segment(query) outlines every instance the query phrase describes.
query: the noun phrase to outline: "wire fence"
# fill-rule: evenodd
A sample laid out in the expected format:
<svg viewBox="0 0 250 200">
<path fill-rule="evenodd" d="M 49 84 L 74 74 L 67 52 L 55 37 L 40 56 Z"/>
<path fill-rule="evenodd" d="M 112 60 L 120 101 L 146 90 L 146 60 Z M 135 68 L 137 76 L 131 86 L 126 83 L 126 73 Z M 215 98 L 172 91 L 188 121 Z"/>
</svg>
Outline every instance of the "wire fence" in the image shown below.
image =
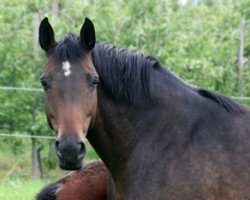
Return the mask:
<svg viewBox="0 0 250 200">
<path fill-rule="evenodd" d="M 52 136 L 44 136 L 38 135 L 34 135 L 20 134 L 21 133 L 14 134 L 0 133 L 0 137 L 12 137 L 27 138 L 42 139 L 47 139 L 51 140 L 56 138 Z"/>
<path fill-rule="evenodd" d="M 32 92 L 43 92 L 43 89 L 37 88 L 25 88 L 27 87 L 22 88 L 18 87 L 6 86 L 0 86 L 0 90 L 6 90 L 6 91 L 10 90 L 17 91 Z M 231 96 L 232 99 L 239 100 L 250 100 L 250 97 L 238 96 Z"/>
<path fill-rule="evenodd" d="M 43 92 L 43 90 L 39 88 L 21 88 L 17 87 L 5 86 L 0 86 L 0 90 L 10 90 L 17 91 L 32 92 Z"/>
<path fill-rule="evenodd" d="M 0 133 L 0 137 L 13 137 L 26 138 L 43 139 L 52 140 L 50 139 L 55 139 L 55 137 L 51 136 L 33 135 L 29 135 L 22 133 L 9 134 L 5 133 Z M 22 88 L 18 87 L 4 86 L 0 86 L 0 90 L 4 90 L 8 91 L 12 90 L 13 91 L 33 92 L 43 92 L 43 89 L 37 88 L 28 88 L 24 87 Z M 232 99 L 239 100 L 245 100 L 250 101 L 250 97 L 238 96 L 231 96 Z"/>
<path fill-rule="evenodd" d="M 250 97 L 245 97 L 241 96 L 243 97 L 231 96 L 229 97 L 236 100 L 250 100 Z"/>
</svg>

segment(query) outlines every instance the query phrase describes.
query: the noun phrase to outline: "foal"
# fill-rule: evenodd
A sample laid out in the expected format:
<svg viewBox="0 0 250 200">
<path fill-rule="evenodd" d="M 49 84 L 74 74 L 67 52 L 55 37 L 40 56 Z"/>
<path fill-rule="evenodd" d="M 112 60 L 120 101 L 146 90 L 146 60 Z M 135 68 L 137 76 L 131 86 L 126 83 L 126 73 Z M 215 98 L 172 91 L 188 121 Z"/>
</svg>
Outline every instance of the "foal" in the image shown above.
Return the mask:
<svg viewBox="0 0 250 200">
<path fill-rule="evenodd" d="M 47 186 L 36 196 L 36 200 L 107 200 L 107 169 L 101 161 L 96 161 L 86 165 L 80 171 L 75 171 L 64 177 L 56 182 L 51 184 Z"/>
</svg>

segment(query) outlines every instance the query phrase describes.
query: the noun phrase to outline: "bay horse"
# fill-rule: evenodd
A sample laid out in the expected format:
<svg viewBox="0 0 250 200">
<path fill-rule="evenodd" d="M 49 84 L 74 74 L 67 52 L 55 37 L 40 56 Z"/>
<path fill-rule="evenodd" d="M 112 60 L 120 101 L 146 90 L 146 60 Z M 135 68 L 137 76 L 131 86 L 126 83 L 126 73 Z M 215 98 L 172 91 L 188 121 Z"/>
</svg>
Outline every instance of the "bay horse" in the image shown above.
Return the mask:
<svg viewBox="0 0 250 200">
<path fill-rule="evenodd" d="M 85 166 L 81 169 L 73 172 L 59 180 L 43 188 L 41 192 L 36 196 L 36 200 L 107 200 L 107 170 L 103 162 L 99 161 L 94 162 L 90 163 Z"/>
<path fill-rule="evenodd" d="M 250 110 L 227 97 L 209 90 L 191 86 L 180 79 L 153 57 L 114 46 L 108 43 L 96 42 L 94 25 L 87 17 L 78 36 L 71 33 L 56 43 L 53 29 L 46 17 L 40 24 L 39 33 L 40 46 L 46 53 L 47 60 L 41 78 L 45 93 L 45 110 L 48 123 L 57 135 L 55 145 L 61 168 L 67 170 L 76 170 L 80 168 L 86 150 L 84 141 L 86 137 L 109 170 L 108 199 L 120 199 L 129 200 L 140 199 L 147 200 L 178 199 L 191 200 L 205 199 L 210 200 L 241 200 L 250 198 Z"/>
</svg>

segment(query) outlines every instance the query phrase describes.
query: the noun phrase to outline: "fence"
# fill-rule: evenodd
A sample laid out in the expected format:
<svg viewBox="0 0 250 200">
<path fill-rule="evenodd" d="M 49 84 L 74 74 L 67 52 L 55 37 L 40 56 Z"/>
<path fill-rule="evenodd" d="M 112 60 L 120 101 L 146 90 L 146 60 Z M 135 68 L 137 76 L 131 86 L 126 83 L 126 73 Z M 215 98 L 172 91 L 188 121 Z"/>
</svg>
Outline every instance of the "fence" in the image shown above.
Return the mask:
<svg viewBox="0 0 250 200">
<path fill-rule="evenodd" d="M 32 177 L 36 177 L 37 172 L 36 168 L 37 169 L 39 166 L 40 176 L 43 177 L 43 171 L 40 156 L 40 150 L 35 146 L 34 150 L 33 148 L 32 151 Z M 1 133 L 0 131 L 0 137 L 8 137 L 25 138 L 33 140 L 34 143 L 36 139 L 53 140 L 56 138 L 52 136 L 34 135 L 30 135 L 23 133 L 16 132 L 14 133 Z M 25 88 L 6 86 L 0 86 L 0 90 L 7 91 L 11 91 L 30 92 L 43 92 L 43 90 L 39 88 Z M 250 97 L 238 96 L 231 96 L 232 99 L 246 101 L 250 101 Z"/>
<path fill-rule="evenodd" d="M 15 137 L 26 138 L 41 139 L 54 139 L 56 138 L 52 136 L 48 136 L 34 135 L 19 134 L 14 134 L 0 133 L 0 137 Z"/>
<path fill-rule="evenodd" d="M 55 137 L 51 136 L 32 135 L 23 134 L 19 133 L 20 134 L 14 134 L 0 133 L 0 137 L 18 137 L 25 138 L 42 139 L 55 139 Z M 18 87 L 4 86 L 0 86 L 0 90 L 10 91 L 14 91 L 31 92 L 43 92 L 43 90 L 39 88 L 22 88 Z M 239 100 L 245 100 L 250 101 L 250 97 L 238 96 L 231 96 L 232 99 Z"/>
</svg>

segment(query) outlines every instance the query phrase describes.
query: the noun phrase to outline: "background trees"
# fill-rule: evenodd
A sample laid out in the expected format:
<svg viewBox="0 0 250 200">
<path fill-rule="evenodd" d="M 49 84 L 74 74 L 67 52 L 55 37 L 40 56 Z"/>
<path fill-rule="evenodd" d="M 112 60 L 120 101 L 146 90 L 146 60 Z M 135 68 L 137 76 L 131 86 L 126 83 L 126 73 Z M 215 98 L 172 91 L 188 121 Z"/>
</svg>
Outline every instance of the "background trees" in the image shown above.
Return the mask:
<svg viewBox="0 0 250 200">
<path fill-rule="evenodd" d="M 142 1 L 136 0 L 125 1 L 121 0 L 114 1 L 104 0 L 76 0 L 72 1 L 60 0 L 47 1 L 29 0 L 1 0 L 0 10 L 0 86 L 6 86 L 36 88 L 40 88 L 39 79 L 44 61 L 44 53 L 36 46 L 36 23 L 44 17 L 48 16 L 55 29 L 56 38 L 60 38 L 68 32 L 78 33 L 86 16 L 93 20 L 96 28 L 98 41 L 104 41 L 112 43 L 118 46 L 141 51 L 145 54 L 154 56 L 188 83 L 218 91 L 229 96 L 238 96 L 239 90 L 238 56 L 239 50 L 239 28 L 240 20 L 244 18 L 244 28 L 242 29 L 244 34 L 243 53 L 245 63 L 242 78 L 241 90 L 244 96 L 250 96 L 249 83 L 250 75 L 249 64 L 246 60 L 250 54 L 249 20 L 250 16 L 250 0 L 240 1 L 218 1 L 214 0 L 200 1 L 189 1 L 184 7 L 174 0 L 146 0 Z M 12 134 L 16 132 L 38 135 L 54 135 L 47 127 L 43 109 L 43 93 L 35 92 L 5 91 L 0 89 L 0 132 Z M 38 148 L 43 148 L 43 161 L 48 158 L 50 146 L 47 141 L 40 141 L 29 143 L 25 140 L 18 138 L 0 138 L 0 151 L 10 150 L 15 154 L 20 155 L 27 151 L 27 146 L 33 145 L 33 154 Z"/>
</svg>

